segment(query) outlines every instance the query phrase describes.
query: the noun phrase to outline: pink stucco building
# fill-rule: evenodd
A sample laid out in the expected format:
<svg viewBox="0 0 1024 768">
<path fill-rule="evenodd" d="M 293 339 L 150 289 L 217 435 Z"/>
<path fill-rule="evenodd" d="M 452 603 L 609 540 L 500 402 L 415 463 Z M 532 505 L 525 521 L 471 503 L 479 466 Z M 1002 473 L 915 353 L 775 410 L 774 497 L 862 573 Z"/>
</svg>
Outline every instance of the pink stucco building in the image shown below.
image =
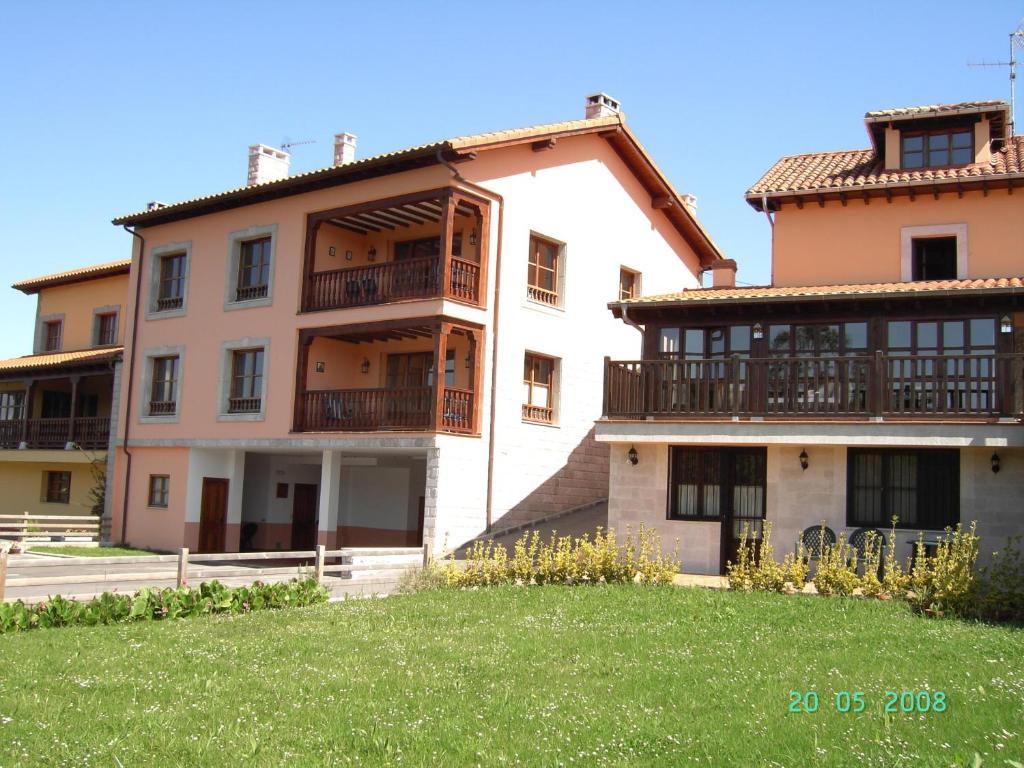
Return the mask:
<svg viewBox="0 0 1024 768">
<path fill-rule="evenodd" d="M 641 335 L 608 315 L 609 300 L 698 286 L 700 271 L 722 257 L 695 217 L 693 197 L 678 195 L 626 125 L 616 101 L 601 93 L 587 99 L 585 119 L 446 140 L 357 160 L 354 135 L 337 134 L 333 166 L 290 176 L 287 153 L 261 145 L 252 146 L 246 186 L 170 205 L 157 204 L 114 221 L 134 232 L 124 365 L 115 432 L 117 459 L 112 488 L 111 539 L 166 550 L 184 545 L 202 551 L 307 549 L 317 542 L 331 546 L 420 545 L 451 548 L 482 533 L 606 499 L 609 447 L 594 440 L 594 421 L 600 416 L 602 359 L 633 355 Z"/>
</svg>

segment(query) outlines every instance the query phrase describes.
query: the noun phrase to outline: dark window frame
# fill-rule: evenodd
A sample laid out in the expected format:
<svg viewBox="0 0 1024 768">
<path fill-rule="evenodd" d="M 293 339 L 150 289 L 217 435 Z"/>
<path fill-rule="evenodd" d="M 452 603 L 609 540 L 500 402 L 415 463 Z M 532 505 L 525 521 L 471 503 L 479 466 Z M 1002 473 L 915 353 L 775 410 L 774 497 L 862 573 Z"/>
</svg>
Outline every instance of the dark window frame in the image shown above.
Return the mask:
<svg viewBox="0 0 1024 768">
<path fill-rule="evenodd" d="M 43 328 L 43 350 L 46 352 L 57 352 L 62 349 L 63 333 L 63 320 L 50 320 L 44 321 Z"/>
<path fill-rule="evenodd" d="M 43 501 L 46 503 L 51 503 L 70 504 L 71 477 L 71 472 L 67 471 L 55 471 L 49 470 L 44 472 L 44 488 Z"/>
<path fill-rule="evenodd" d="M 899 457 L 915 457 L 915 521 L 909 524 L 901 519 L 896 522 L 895 528 L 901 530 L 936 531 L 955 526 L 960 522 L 960 453 L 959 449 L 883 448 L 851 448 L 847 452 L 846 526 L 851 527 L 871 526 L 876 527 L 891 527 L 895 510 L 892 506 L 892 495 L 894 490 L 893 471 L 893 459 Z M 855 465 L 860 456 L 881 456 L 880 487 L 880 519 L 857 518 L 856 510 L 857 479 Z M 936 500 L 948 499 L 948 508 L 936 513 Z M 943 478 L 946 482 L 946 488 L 936 488 Z"/>
<path fill-rule="evenodd" d="M 12 421 L 25 419 L 25 391 L 5 391 L 0 393 L 0 421 Z"/>
<path fill-rule="evenodd" d="M 265 349 L 261 347 L 232 350 L 231 363 L 231 377 L 228 401 L 228 414 L 244 413 L 257 413 L 262 409 L 265 359 Z"/>
<path fill-rule="evenodd" d="M 95 333 L 97 346 L 113 346 L 117 344 L 118 324 L 118 312 L 104 312 L 95 314 L 96 329 Z"/>
<path fill-rule="evenodd" d="M 158 312 L 175 310 L 183 308 L 186 288 L 187 274 L 187 252 L 181 251 L 172 253 L 163 254 L 159 256 L 156 295 L 152 312 Z"/>
<path fill-rule="evenodd" d="M 169 504 L 169 475 L 149 475 L 148 500 L 147 506 L 158 508 L 167 508 Z"/>
<path fill-rule="evenodd" d="M 271 262 L 272 236 L 268 235 L 240 241 L 239 245 L 238 266 L 236 278 L 235 301 L 239 302 L 267 298 L 269 291 Z"/>
<path fill-rule="evenodd" d="M 956 168 L 975 163 L 976 153 L 974 130 L 973 125 L 969 127 L 959 126 L 953 126 L 925 131 L 917 131 L 901 132 L 900 141 L 900 169 L 909 171 L 924 169 Z M 954 136 L 968 134 L 970 138 L 970 147 L 954 147 Z M 963 162 L 953 162 L 953 151 L 967 149 L 970 158 Z M 947 140 L 945 149 L 932 149 L 930 145 L 932 137 L 943 137 Z M 921 138 L 921 150 L 908 150 L 906 147 L 907 139 Z M 932 162 L 932 154 L 939 154 L 946 151 L 948 158 L 948 163 Z M 907 165 L 907 155 L 921 155 L 921 165 Z"/>
<path fill-rule="evenodd" d="M 759 447 L 670 445 L 669 455 L 666 520 L 673 521 L 722 522 L 726 517 L 725 510 L 727 489 L 734 493 L 737 468 L 736 457 L 740 455 L 757 456 L 761 467 L 761 499 L 760 520 L 765 520 L 767 511 L 767 453 Z M 699 507 L 703 509 L 706 501 L 705 486 L 710 484 L 718 486 L 717 514 L 681 514 L 678 510 L 679 495 L 677 490 L 680 460 L 687 454 L 701 457 L 701 476 L 697 493 Z M 711 456 L 718 483 L 707 483 L 709 461 Z"/>
<path fill-rule="evenodd" d="M 150 385 L 149 416 L 169 416 L 177 413 L 177 392 L 180 362 L 180 355 L 163 355 L 151 358 L 151 378 Z"/>
<path fill-rule="evenodd" d="M 958 239 L 956 235 L 942 235 L 938 236 L 911 237 L 911 281 L 956 280 L 958 275 Z M 952 262 L 947 267 L 944 274 L 939 275 L 931 274 L 925 275 L 925 258 L 927 254 L 923 252 L 929 245 L 933 245 L 938 242 L 952 243 Z M 932 265 L 931 272 L 937 271 L 937 265 Z"/>
</svg>

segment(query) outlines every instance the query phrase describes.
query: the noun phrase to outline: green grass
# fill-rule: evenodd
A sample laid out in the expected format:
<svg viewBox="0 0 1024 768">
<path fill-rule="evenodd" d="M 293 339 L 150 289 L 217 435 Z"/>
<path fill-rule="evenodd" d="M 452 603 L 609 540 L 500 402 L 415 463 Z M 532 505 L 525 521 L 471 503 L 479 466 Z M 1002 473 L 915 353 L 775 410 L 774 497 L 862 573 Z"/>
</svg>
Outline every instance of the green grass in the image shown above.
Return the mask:
<svg viewBox="0 0 1024 768">
<path fill-rule="evenodd" d="M 155 555 L 160 554 L 149 550 L 120 547 L 85 547 L 69 545 L 63 546 L 36 546 L 30 547 L 29 552 L 57 554 L 81 557 L 118 557 Z"/>
<path fill-rule="evenodd" d="M 977 752 L 988 767 L 1024 760 L 1024 633 L 1016 629 L 920 617 L 899 603 L 625 586 L 516 588 L 431 592 L 237 617 L 191 619 L 157 624 L 44 630 L 0 637 L 0 765 L 111 766 L 443 765 L 632 766 L 972 766 Z M 950 708 L 943 714 L 883 714 L 885 690 L 946 691 Z M 790 690 L 817 690 L 822 709 L 814 714 L 788 714 Z M 869 704 L 860 715 L 836 713 L 833 696 L 840 690 L 863 691 Z"/>
</svg>

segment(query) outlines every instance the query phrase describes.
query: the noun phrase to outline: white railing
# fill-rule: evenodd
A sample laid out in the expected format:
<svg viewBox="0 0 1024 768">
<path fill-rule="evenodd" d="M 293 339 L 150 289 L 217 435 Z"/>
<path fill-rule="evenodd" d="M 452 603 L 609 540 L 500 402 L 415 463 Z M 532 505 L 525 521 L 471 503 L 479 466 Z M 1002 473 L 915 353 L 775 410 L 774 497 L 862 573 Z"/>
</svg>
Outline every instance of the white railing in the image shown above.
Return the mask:
<svg viewBox="0 0 1024 768">
<path fill-rule="evenodd" d="M 21 543 L 72 543 L 79 546 L 98 546 L 101 522 L 99 518 L 91 515 L 32 515 L 27 512 L 19 515 L 0 515 L 0 540 L 9 540 Z"/>
</svg>

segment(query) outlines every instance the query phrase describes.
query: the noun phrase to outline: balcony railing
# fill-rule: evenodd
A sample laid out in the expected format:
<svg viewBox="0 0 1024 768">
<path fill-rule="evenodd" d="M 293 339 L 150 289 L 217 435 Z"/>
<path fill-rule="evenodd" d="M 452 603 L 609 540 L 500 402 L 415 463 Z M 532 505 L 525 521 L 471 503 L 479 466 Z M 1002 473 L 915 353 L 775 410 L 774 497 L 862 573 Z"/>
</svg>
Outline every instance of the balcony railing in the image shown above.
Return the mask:
<svg viewBox="0 0 1024 768">
<path fill-rule="evenodd" d="M 313 273 L 308 279 L 304 305 L 304 311 L 314 311 L 371 305 L 403 300 L 441 297 L 443 260 L 440 256 L 386 262 Z M 472 303 L 479 303 L 480 266 L 475 263 L 453 257 L 451 267 L 451 277 L 444 296 Z"/>
<path fill-rule="evenodd" d="M 231 397 L 228 401 L 228 412 L 232 414 L 243 414 L 260 413 L 262 400 L 260 397 Z"/>
<path fill-rule="evenodd" d="M 18 448 L 24 442 L 28 448 L 45 449 L 63 449 L 69 441 L 85 449 L 102 449 L 107 446 L 110 432 L 110 417 L 76 417 L 75 419 L 64 418 L 17 419 L 0 421 L 0 448 L 9 449 Z"/>
<path fill-rule="evenodd" d="M 430 431 L 434 429 L 433 409 L 435 394 L 434 387 L 388 388 L 307 391 L 301 394 L 301 420 L 297 427 L 299 431 L 316 432 L 347 431 L 391 431 L 395 430 Z M 443 398 L 443 411 L 440 415 L 440 430 L 456 432 L 472 432 L 474 428 L 474 392 L 445 387 Z"/>
<path fill-rule="evenodd" d="M 762 417 L 855 418 L 883 417 L 940 419 L 1015 417 L 1024 416 L 1024 355 L 933 355 L 899 356 L 878 354 L 873 356 L 699 359 L 695 360 L 606 361 L 604 417 L 617 419 Z"/>
</svg>

